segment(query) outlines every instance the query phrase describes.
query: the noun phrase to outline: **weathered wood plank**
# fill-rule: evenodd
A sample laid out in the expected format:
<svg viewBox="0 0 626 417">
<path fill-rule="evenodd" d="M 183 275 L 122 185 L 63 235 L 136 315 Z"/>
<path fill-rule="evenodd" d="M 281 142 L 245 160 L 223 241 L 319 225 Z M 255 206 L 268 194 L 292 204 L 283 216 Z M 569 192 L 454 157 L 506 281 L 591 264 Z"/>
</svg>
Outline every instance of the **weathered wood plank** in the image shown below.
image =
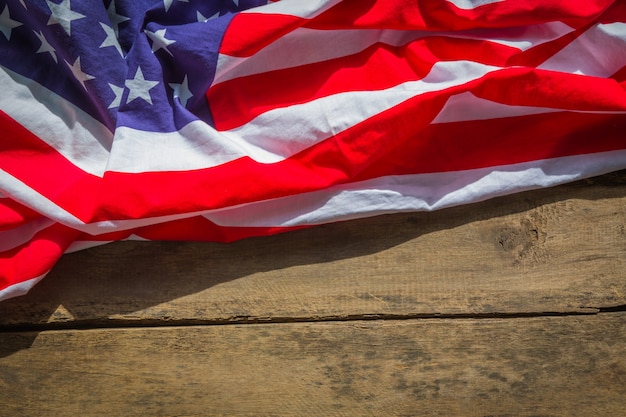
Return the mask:
<svg viewBox="0 0 626 417">
<path fill-rule="evenodd" d="M 115 329 L 43 331 L 34 338 L 33 333 L 0 333 L 0 415 L 109 416 L 307 415 L 518 416 L 618 416 L 626 410 L 626 313 L 602 313 L 598 315 L 503 319 L 437 319 L 394 321 L 366 321 Z"/>
<path fill-rule="evenodd" d="M 371 315 L 410 315 L 552 312 L 579 312 L 626 304 L 626 171 L 551 189 L 529 192 L 462 207 L 431 213 L 404 214 L 347 222 L 267 238 L 251 239 L 227 245 L 220 244 L 123 242 L 68 255 L 42 283 L 26 296 L 0 304 L 0 326 L 93 321 L 179 321 L 196 322 L 280 319 L 311 319 Z"/>
</svg>

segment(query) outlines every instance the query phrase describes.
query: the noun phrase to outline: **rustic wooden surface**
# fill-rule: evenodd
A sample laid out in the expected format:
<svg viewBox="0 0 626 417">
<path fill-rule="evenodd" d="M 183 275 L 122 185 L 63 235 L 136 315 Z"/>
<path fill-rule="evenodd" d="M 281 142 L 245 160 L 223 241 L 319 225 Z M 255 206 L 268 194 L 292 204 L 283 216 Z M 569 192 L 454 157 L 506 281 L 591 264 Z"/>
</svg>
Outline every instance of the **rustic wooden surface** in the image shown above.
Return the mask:
<svg viewBox="0 0 626 417">
<path fill-rule="evenodd" d="M 152 415 L 296 415 L 412 415 L 473 416 L 498 415 L 623 416 L 626 397 L 626 312 L 606 316 L 550 317 L 502 319 L 432 319 L 397 321 L 353 321 L 342 323 L 299 323 L 151 328 L 43 331 L 30 347 L 3 361 L 3 395 L 9 399 L 3 410 L 6 416 L 37 415 Z M 4 343 L 17 344 L 28 334 L 14 333 L 4 336 Z"/>
<path fill-rule="evenodd" d="M 540 190 L 433 213 L 400 214 L 337 224 L 266 238 L 251 239 L 228 245 L 161 242 L 123 242 L 66 255 L 51 274 L 28 295 L 0 303 L 0 416 L 35 415 L 143 415 L 147 416 L 218 415 L 378 415 L 559 416 L 624 415 L 626 401 L 626 171 L 546 190 Z"/>
</svg>

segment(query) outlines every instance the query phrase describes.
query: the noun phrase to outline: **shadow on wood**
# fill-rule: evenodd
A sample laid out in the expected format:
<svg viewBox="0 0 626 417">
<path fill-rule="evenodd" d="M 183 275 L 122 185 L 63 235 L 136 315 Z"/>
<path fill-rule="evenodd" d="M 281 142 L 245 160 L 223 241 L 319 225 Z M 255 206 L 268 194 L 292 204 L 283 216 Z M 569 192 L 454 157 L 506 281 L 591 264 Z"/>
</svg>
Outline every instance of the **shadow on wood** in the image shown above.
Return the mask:
<svg viewBox="0 0 626 417">
<path fill-rule="evenodd" d="M 245 299 L 256 290 L 253 282 L 236 290 L 241 292 L 230 300 L 216 298 L 204 300 L 171 317 L 173 308 L 160 308 L 162 304 L 246 277 L 271 272 L 270 280 L 261 282 L 270 287 L 286 276 L 297 284 L 316 292 L 316 281 L 325 286 L 329 269 L 321 266 L 349 259 L 366 259 L 429 234 L 444 233 L 462 226 L 485 221 L 471 236 L 458 236 L 451 232 L 444 244 L 453 247 L 426 246 L 427 253 L 417 253 L 411 248 L 391 261 L 369 264 L 368 268 L 333 271 L 344 279 L 359 280 L 359 274 L 371 274 L 369 282 L 386 280 L 385 266 L 405 261 L 407 272 L 417 257 L 432 260 L 450 253 L 456 243 L 464 239 L 465 254 L 459 257 L 452 274 L 457 281 L 463 281 L 464 262 L 480 262 L 480 247 L 487 247 L 502 254 L 502 263 L 518 272 L 511 279 L 520 279 L 542 255 L 539 245 L 543 225 L 536 214 L 542 207 L 576 200 L 617 199 L 626 196 L 626 172 L 623 171 L 558 187 L 532 191 L 465 206 L 430 212 L 398 214 L 333 224 L 271 237 L 253 238 L 229 244 L 177 242 L 121 242 L 64 256 L 50 274 L 26 296 L 0 303 L 0 330 L 36 330 L 65 327 L 104 327 L 115 324 L 115 319 L 123 319 L 126 326 L 135 324 L 150 325 L 152 321 L 194 324 L 206 322 L 236 321 L 239 316 L 257 315 L 257 319 L 298 315 L 295 309 L 281 311 L 282 299 L 263 310 L 255 310 L 254 303 L 263 304 L 262 293 L 253 299 Z M 401 289 L 390 295 L 378 297 L 364 287 L 353 295 L 371 301 L 362 314 L 415 312 L 416 299 L 405 298 Z M 437 310 L 437 300 L 420 310 L 423 314 L 488 313 L 517 311 L 526 300 L 522 297 L 513 305 L 491 306 L 477 293 L 458 309 Z M 341 297 L 328 300 L 329 306 L 315 311 L 309 306 L 301 310 L 302 317 L 334 314 L 331 310 Z M 305 273 L 292 273 L 289 269 L 304 265 L 311 267 Z M 379 301 L 398 307 L 367 309 Z M 506 227 L 493 219 L 516 216 Z M 297 305 L 299 296 L 292 294 L 286 304 Z M 612 306 L 619 304 L 622 298 L 602 300 Z M 572 309 L 581 308 L 582 302 L 569 300 Z M 615 243 L 623 247 L 625 233 L 622 225 L 621 241 Z M 13 346 L 29 347 L 28 340 Z M 474 240 L 480 240 L 482 245 L 474 250 Z M 247 308 L 237 308 L 238 298 Z M 381 268 L 371 273 L 372 266 Z M 338 308 L 336 315 L 345 314 Z M 492 267 L 498 273 L 499 264 Z M 603 257 L 591 253 L 589 257 Z"/>
</svg>

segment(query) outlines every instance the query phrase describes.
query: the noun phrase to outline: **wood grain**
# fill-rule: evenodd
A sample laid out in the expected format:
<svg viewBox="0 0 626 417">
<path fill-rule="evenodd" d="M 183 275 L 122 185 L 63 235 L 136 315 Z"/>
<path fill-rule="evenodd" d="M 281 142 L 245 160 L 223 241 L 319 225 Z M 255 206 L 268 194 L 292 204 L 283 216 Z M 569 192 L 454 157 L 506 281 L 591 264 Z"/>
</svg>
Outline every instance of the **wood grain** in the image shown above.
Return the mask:
<svg viewBox="0 0 626 417">
<path fill-rule="evenodd" d="M 626 213 L 626 171 L 547 190 L 535 191 L 433 213 L 400 214 L 341 223 L 273 237 L 247 240 L 228 245 L 166 242 L 124 242 L 65 256 L 54 271 L 27 296 L 0 303 L 0 416 L 32 415 L 183 416 L 365 415 L 416 416 L 569 416 L 622 415 L 626 405 L 626 311 Z"/>
<path fill-rule="evenodd" d="M 305 415 L 440 416 L 619 416 L 626 410 L 626 313 L 604 313 L 588 316 L 493 319 L 417 319 L 401 321 L 358 321 L 326 323 L 302 323 L 46 331 L 39 333 L 29 349 L 15 349 L 31 338 L 29 333 L 0 333 L 0 415 L 106 416 L 244 416 Z"/>
<path fill-rule="evenodd" d="M 169 323 L 187 324 L 340 319 L 370 317 L 428 317 L 440 315 L 477 315 L 558 312 L 593 312 L 603 308 L 626 305 L 626 171 L 563 186 L 519 194 L 467 206 L 430 213 L 400 214 L 334 224 L 267 238 L 250 239 L 230 244 L 162 242 L 124 242 L 66 255 L 49 276 L 26 296 L 0 304 L 0 327 L 7 328 L 59 326 L 63 324 L 92 326 Z"/>
</svg>

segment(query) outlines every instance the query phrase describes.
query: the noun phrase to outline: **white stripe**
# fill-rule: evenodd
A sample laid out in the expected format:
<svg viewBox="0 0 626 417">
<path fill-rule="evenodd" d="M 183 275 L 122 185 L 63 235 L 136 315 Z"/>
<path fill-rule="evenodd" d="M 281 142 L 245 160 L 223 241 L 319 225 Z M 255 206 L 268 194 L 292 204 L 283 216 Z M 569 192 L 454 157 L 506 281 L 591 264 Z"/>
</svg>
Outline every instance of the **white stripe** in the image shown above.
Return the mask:
<svg viewBox="0 0 626 417">
<path fill-rule="evenodd" d="M 356 54 L 377 43 L 397 47 L 422 38 L 440 36 L 462 39 L 470 39 L 487 41 L 513 47 L 523 51 L 546 42 L 551 41 L 571 32 L 572 28 L 560 22 L 548 22 L 550 23 L 505 29 L 483 29 L 449 32 L 441 32 L 359 29 L 355 30 L 323 30 L 304 28 L 299 28 L 279 38 L 255 55 L 248 57 L 235 57 L 222 54 L 218 56 L 216 74 L 213 84 L 244 76 L 306 65 Z M 318 46 L 327 45 L 323 49 Z"/>
<path fill-rule="evenodd" d="M 36 233 L 56 223 L 52 220 L 44 217 L 37 219 L 16 227 L 6 230 L 0 232 L 0 252 L 7 251 L 14 248 L 29 242 Z"/>
<path fill-rule="evenodd" d="M 69 247 L 65 250 L 65 254 L 87 249 L 94 247 L 101 246 L 113 242 L 111 241 L 84 241 L 78 240 L 71 243 Z"/>
<path fill-rule="evenodd" d="M 117 129 L 108 167 L 109 171 L 134 173 L 156 171 L 177 171 L 199 169 L 216 166 L 247 155 L 259 163 L 272 163 L 281 161 L 307 148 L 370 118 L 375 115 L 419 94 L 440 90 L 468 82 L 500 68 L 467 61 L 438 62 L 424 79 L 404 83 L 385 90 L 341 93 L 298 105 L 291 106 L 266 112 L 240 128 L 220 133 L 201 122 L 192 122 L 178 132 L 168 133 L 147 133 L 125 127 Z"/>
<path fill-rule="evenodd" d="M 468 10 L 474 9 L 481 6 L 501 2 L 505 0 L 446 0 L 453 4 L 457 7 L 461 9 Z"/>
<path fill-rule="evenodd" d="M 572 156 L 501 166 L 461 171 L 384 177 L 334 187 L 314 192 L 254 203 L 243 206 L 210 212 L 203 216 L 220 226 L 243 227 L 280 227 L 313 225 L 398 212 L 429 211 L 470 203 L 533 189 L 553 186 L 626 168 L 626 150 L 620 150 L 593 154 Z"/>
<path fill-rule="evenodd" d="M 467 39 L 483 40 L 508 46 L 524 51 L 536 46 L 552 41 L 574 31 L 573 28 L 561 22 L 556 21 L 542 24 L 506 28 L 490 29 L 479 29 L 445 33 L 445 36 Z"/>
<path fill-rule="evenodd" d="M 139 236 L 135 234 L 131 234 L 125 239 L 123 240 L 128 241 L 150 241 L 150 239 L 147 239 L 143 237 Z"/>
<path fill-rule="evenodd" d="M 343 57 L 358 53 L 377 43 L 381 43 L 391 46 L 399 46 L 404 45 L 413 40 L 424 37 L 428 33 L 420 31 L 372 30 L 321 30 L 305 28 L 298 28 L 282 36 L 255 55 L 248 57 L 236 57 L 220 54 L 218 58 L 214 84 L 239 77 L 306 65 Z M 326 46 L 321 49 L 320 45 Z"/>
<path fill-rule="evenodd" d="M 0 109 L 24 127 L 56 150 L 75 165 L 84 171 L 99 176 L 103 175 L 109 155 L 108 151 L 112 143 L 113 135 L 106 127 L 79 108 L 65 99 L 32 80 L 0 66 L 0 83 L 2 90 L 0 97 Z"/>
<path fill-rule="evenodd" d="M 38 282 L 43 279 L 46 274 L 15 284 L 11 285 L 8 287 L 0 290 L 0 301 L 20 296 L 25 294 Z"/>
<path fill-rule="evenodd" d="M 6 190 L 16 201 L 26 205 L 24 202 L 28 202 L 27 206 L 51 219 L 55 221 L 69 226 L 75 228 L 80 228 L 84 223 L 76 217 L 34 190 L 2 169 L 0 169 L 0 189 Z"/>
<path fill-rule="evenodd" d="M 146 226 L 184 219 L 202 215 L 209 212 L 205 210 L 203 211 L 183 213 L 157 217 L 146 217 L 138 219 L 126 220 L 109 220 L 80 225 L 75 228 L 90 234 L 93 235 L 98 235 L 111 232 L 120 231 L 138 228 Z M 129 240 L 136 240 L 129 238 Z"/>
<path fill-rule="evenodd" d="M 463 171 L 380 177 L 370 180 L 340 185 L 317 191 L 215 210 L 136 220 L 107 221 L 86 225 L 85 230 L 93 234 L 116 230 L 124 230 L 201 215 L 219 225 L 234 227 L 283 227 L 321 224 L 396 212 L 427 211 L 480 201 L 495 197 L 538 188 L 553 186 L 626 168 L 626 150 L 565 157 Z"/>
<path fill-rule="evenodd" d="M 202 121 L 194 121 L 183 127 L 180 131 L 167 133 L 155 132 L 147 132 L 126 127 L 119 127 L 116 132 L 107 171 L 134 173 L 165 170 L 174 171 L 180 171 L 205 168 L 219 165 L 236 159 L 246 155 L 248 151 L 234 142 L 228 136 L 221 133 Z"/>
<path fill-rule="evenodd" d="M 289 15 L 304 18 L 312 18 L 324 12 L 343 0 L 308 0 L 304 1 L 300 0 L 283 0 L 273 3 L 269 3 L 265 5 L 245 10 L 240 13 L 277 14 Z"/>
<path fill-rule="evenodd" d="M 486 120 L 499 118 L 530 115 L 562 111 L 561 109 L 543 108 L 538 107 L 506 105 L 477 97 L 469 91 L 450 97 L 432 123 L 434 124 L 478 120 Z"/>
<path fill-rule="evenodd" d="M 540 69 L 601 77 L 609 77 L 626 65 L 626 23 L 617 22 L 608 24 L 598 24 L 592 27 L 538 67 Z"/>
<path fill-rule="evenodd" d="M 306 103 L 272 110 L 262 114 L 243 126 L 224 133 L 248 152 L 248 156 L 262 163 L 271 163 L 280 161 L 350 128 L 376 115 L 418 95 L 460 85 L 479 78 L 501 68 L 468 61 L 437 62 L 423 79 L 403 83 L 385 90 L 345 92 L 325 97 Z"/>
<path fill-rule="evenodd" d="M 440 112 L 433 121 L 432 124 L 479 120 L 486 120 L 509 117 L 515 117 L 558 112 L 562 112 L 562 109 L 513 105 L 508 105 L 477 97 L 469 91 L 456 95 L 452 96 L 445 104 Z M 576 113 L 613 114 L 626 114 L 626 111 L 586 111 L 569 109 L 565 111 Z"/>
<path fill-rule="evenodd" d="M 102 246 L 116 241 L 108 241 L 86 240 L 76 240 L 70 244 L 70 246 L 66 249 L 64 253 L 66 254 L 88 249 L 95 247 Z M 127 238 L 122 240 L 129 241 L 150 241 L 150 240 L 134 234 L 130 234 Z"/>
</svg>

